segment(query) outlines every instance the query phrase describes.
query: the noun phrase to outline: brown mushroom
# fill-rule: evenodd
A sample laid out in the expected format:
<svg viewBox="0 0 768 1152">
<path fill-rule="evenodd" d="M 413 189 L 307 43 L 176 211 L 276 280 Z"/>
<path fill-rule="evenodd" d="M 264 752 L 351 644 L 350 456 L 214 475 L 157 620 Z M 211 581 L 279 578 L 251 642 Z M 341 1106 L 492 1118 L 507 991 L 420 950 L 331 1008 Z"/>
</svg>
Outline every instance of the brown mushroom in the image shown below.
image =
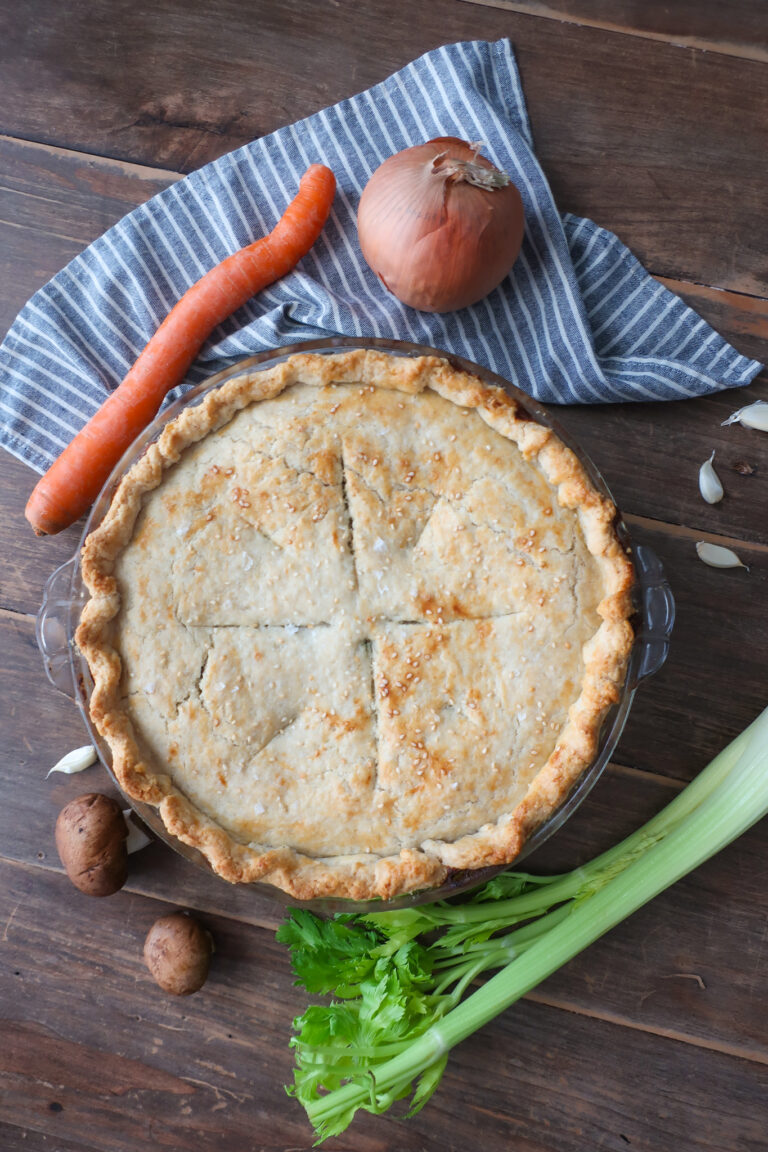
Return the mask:
<svg viewBox="0 0 768 1152">
<path fill-rule="evenodd" d="M 210 959 L 214 949 L 212 937 L 199 922 L 187 913 L 179 912 L 161 917 L 154 923 L 146 938 L 144 948 L 144 960 L 152 976 L 160 987 L 171 994 L 180 996 L 192 994 L 202 987 L 208 975 Z"/>
<path fill-rule="evenodd" d="M 113 798 L 97 793 L 88 793 L 70 802 L 60 813 L 56 823 L 55 838 L 57 850 L 71 882 L 85 894 L 97 897 L 107 896 L 119 890 L 125 883 L 127 876 L 127 842 L 128 830 L 119 804 Z"/>
</svg>

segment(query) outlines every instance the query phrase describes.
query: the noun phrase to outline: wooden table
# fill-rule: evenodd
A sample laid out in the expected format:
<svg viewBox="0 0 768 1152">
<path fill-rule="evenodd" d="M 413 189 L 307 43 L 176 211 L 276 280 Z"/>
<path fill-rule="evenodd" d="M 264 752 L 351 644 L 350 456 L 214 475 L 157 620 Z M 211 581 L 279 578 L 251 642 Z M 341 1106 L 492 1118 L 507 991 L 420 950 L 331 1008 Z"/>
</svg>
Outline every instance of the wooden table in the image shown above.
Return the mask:
<svg viewBox="0 0 768 1152">
<path fill-rule="evenodd" d="M 429 48 L 460 39 L 510 37 L 517 49 L 538 152 L 560 205 L 617 231 L 657 277 L 695 306 L 746 354 L 768 357 L 768 140 L 768 53 L 765 5 L 746 1 L 664 4 L 575 0 L 472 3 L 461 0 L 209 0 L 1 2 L 0 327 L 4 331 L 28 296 L 112 222 L 186 172 L 255 137 L 366 87 Z M 85 790 L 109 788 L 101 767 L 78 777 L 44 777 L 49 765 L 84 739 L 80 715 L 46 682 L 33 634 L 44 580 L 75 548 L 78 531 L 36 541 L 21 516 L 34 476 L 20 463 L 0 452 L 0 652 L 0 780 L 0 1146 L 2 1152 L 305 1149 L 313 1139 L 302 1112 L 282 1091 L 291 1074 L 290 1021 L 303 1002 L 272 932 L 282 913 L 269 899 L 215 882 L 157 843 L 134 857 L 125 890 L 99 903 L 77 893 L 62 874 L 53 843 L 54 818 L 64 802 Z M 504 1148 L 533 1152 L 751 1150 L 768 1147 L 768 827 L 764 823 L 610 934 L 456 1052 L 437 1096 L 414 1121 L 364 1116 L 330 1147 L 357 1151 Z M 639 694 L 615 761 L 578 814 L 535 861 L 542 869 L 570 866 L 614 842 L 664 804 L 768 703 L 768 439 L 761 433 L 720 424 L 735 407 L 768 394 L 765 377 L 747 390 L 693 402 L 563 410 L 558 413 L 605 473 L 638 540 L 651 543 L 665 562 L 679 604 L 669 664 Z M 144 934 L 157 915 L 177 905 L 198 910 L 218 942 L 213 974 L 202 993 L 171 1001 L 149 979 L 140 960 Z M 736 547 L 751 571 L 713 571 L 697 561 L 693 542 L 703 537 Z M 697 467 L 714 449 L 728 496 L 712 509 L 697 494 Z"/>
</svg>

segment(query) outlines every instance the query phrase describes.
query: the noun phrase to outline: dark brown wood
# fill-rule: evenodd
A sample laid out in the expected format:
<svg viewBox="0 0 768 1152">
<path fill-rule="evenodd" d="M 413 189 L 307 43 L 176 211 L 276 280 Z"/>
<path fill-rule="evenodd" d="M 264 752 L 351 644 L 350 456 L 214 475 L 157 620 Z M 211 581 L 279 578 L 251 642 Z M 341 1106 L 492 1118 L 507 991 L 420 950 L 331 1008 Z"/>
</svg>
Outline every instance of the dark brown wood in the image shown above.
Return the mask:
<svg viewBox="0 0 768 1152">
<path fill-rule="evenodd" d="M 659 281 L 682 298 L 705 318 L 713 327 L 727 335 L 743 354 L 764 361 L 768 355 L 768 301 L 760 297 L 731 293 L 724 290 L 658 276 Z"/>
<path fill-rule="evenodd" d="M 57 271 L 127 212 L 161 190 L 178 177 L 135 165 L 101 159 L 47 146 L 0 137 L 0 167 L 3 173 L 0 195 L 0 331 L 5 332 L 27 299 Z"/>
<path fill-rule="evenodd" d="M 12 1124 L 0 1123 L 0 1146 L 6 1152 L 99 1152 L 98 1148 L 92 1144 L 88 1145 L 82 1142 L 82 1133 L 77 1142 L 70 1140 L 64 1140 L 59 1136 L 52 1136 L 28 1127 Z"/>
<path fill-rule="evenodd" d="M 557 409 L 555 414 L 592 455 L 624 510 L 731 536 L 746 535 L 759 542 L 768 543 L 768 520 L 754 512 L 768 497 L 767 441 L 760 433 L 739 427 L 721 428 L 721 423 L 734 409 L 756 398 L 768 398 L 768 387 L 763 376 L 754 386 L 725 393 L 693 403 L 618 405 L 602 407 Z M 8 325 L 27 297 L 84 245 L 125 212 L 168 184 L 174 174 L 157 178 L 150 169 L 89 158 L 66 151 L 0 140 L 0 161 L 8 170 L 0 196 L 0 253 L 6 253 L 9 264 L 0 282 L 0 325 Z M 746 354 L 768 360 L 768 304 L 765 300 L 668 279 L 665 284 L 679 293 Z M 9 581 L 17 594 L 24 583 L 16 578 L 21 567 L 43 574 L 74 551 L 75 535 L 68 535 L 66 548 L 58 541 L 45 541 L 41 550 L 33 539 L 14 536 L 34 477 L 5 458 L 0 461 L 1 534 L 13 533 L 14 545 L 8 547 Z M 697 490 L 698 467 L 714 448 L 728 495 L 715 509 L 704 504 Z M 22 604 L 0 591 L 0 606 L 35 611 L 40 594 Z M 746 462 L 757 470 L 745 477 L 734 466 Z M 29 257 L 25 263 L 14 246 L 21 244 Z M 69 241 L 60 239 L 67 228 L 73 233 Z"/>
<path fill-rule="evenodd" d="M 768 178 L 768 71 L 763 64 L 518 13 L 445 0 L 417 6 L 348 0 L 329 6 L 293 0 L 277 4 L 244 5 L 226 0 L 203 6 L 168 0 L 148 8 L 122 0 L 77 0 L 56 7 L 39 0 L 27 4 L 28 20 L 10 20 L 1 40 L 6 94 L 0 114 L 0 130 L 18 136 L 186 172 L 243 143 L 375 83 L 422 52 L 455 39 L 510 37 L 518 54 L 538 152 L 561 208 L 587 215 L 618 232 L 654 273 L 760 295 L 767 292 L 763 189 Z"/>
<path fill-rule="evenodd" d="M 48 1134 L 78 1140 L 86 1134 L 102 1152 L 133 1152 L 141 1147 L 218 1150 L 224 1137 L 231 1152 L 250 1152 L 254 1147 L 305 1149 L 312 1141 L 300 1106 L 287 1100 L 281 1088 L 292 1072 L 288 1040 L 291 1016 L 303 1008 L 304 998 L 292 985 L 285 952 L 260 930 L 217 917 L 204 918 L 218 945 L 209 981 L 197 996 L 175 1001 L 153 986 L 139 956 L 144 934 L 160 910 L 156 902 L 124 892 L 99 903 L 99 917 L 62 877 L 5 863 L 0 866 L 0 922 L 4 924 L 0 989 L 16 1011 L 3 1022 L 4 1043 L 0 1052 L 0 1117 Z M 490 1152 L 514 1145 L 535 1152 L 564 1152 L 575 1147 L 621 1148 L 622 1136 L 640 1149 L 756 1148 L 768 1116 L 764 1068 L 759 1063 L 537 1003 L 520 1003 L 454 1052 L 442 1086 L 427 1109 L 404 1127 L 391 1118 L 361 1117 L 344 1137 L 329 1142 L 329 1149 L 457 1149 L 475 1148 L 478 1131 Z M 672 1074 L 685 1078 L 686 1090 L 657 1107 L 653 1086 Z"/>
<path fill-rule="evenodd" d="M 623 763 L 689 780 L 731 739 L 735 737 L 764 708 L 768 692 L 764 654 L 768 639 L 763 631 L 768 589 L 768 552 L 738 546 L 751 570 L 715 570 L 704 565 L 695 554 L 695 532 L 688 536 L 639 524 L 632 524 L 633 540 L 651 545 L 663 562 L 677 602 L 677 617 L 668 661 L 661 671 L 639 689 L 616 758 Z"/>
<path fill-rule="evenodd" d="M 768 968 L 743 964 L 740 957 L 759 956 L 768 909 L 768 857 L 765 853 L 765 829 L 758 829 L 733 849 L 732 854 L 676 888 L 631 924 L 621 927 L 597 948 L 598 961 L 587 956 L 553 984 L 556 1002 L 576 1010 L 690 1038 L 725 1051 L 743 1051 L 768 1062 L 768 1018 L 753 1013 L 749 1004 L 768 993 Z M 0 765 L 0 791 L 6 800 L 0 810 L 0 849 L 4 858 L 61 872 L 53 841 L 53 828 L 59 809 L 83 791 L 115 792 L 100 765 L 76 776 L 44 776 L 52 761 L 87 739 L 75 707 L 42 679 L 29 617 L 0 617 L 0 648 L 7 654 L 0 677 L 0 729 L 6 733 L 6 753 Z M 566 828 L 526 863 L 536 871 L 556 872 L 580 865 L 631 832 L 673 798 L 680 785 L 650 773 L 611 769 Z M 282 905 L 258 890 L 231 886 L 188 863 L 159 842 L 131 858 L 129 890 L 272 930 L 282 918 Z M 681 701 L 671 721 L 662 710 L 668 689 L 661 690 L 650 718 L 631 719 L 627 739 L 644 739 L 650 730 L 658 733 L 651 748 L 641 747 L 642 762 L 658 770 L 664 765 L 663 746 L 695 728 L 696 718 Z M 731 734 L 714 717 L 702 738 L 713 745 L 707 754 L 696 748 L 680 756 L 681 771 L 693 776 Z M 710 648 L 718 639 L 709 635 L 706 645 L 700 641 L 687 667 L 670 672 L 672 684 L 683 681 L 695 687 L 695 663 L 710 661 Z M 701 997 L 688 980 L 660 979 L 678 971 L 696 971 L 719 992 Z M 74 893 L 81 908 L 101 909 L 103 904 Z M 737 689 L 726 682 L 724 707 L 733 707 Z M 636 710 L 652 697 L 653 683 L 637 695 Z M 721 920 L 724 931 L 714 939 L 710 926 Z M 713 649 L 709 674 L 715 674 L 719 651 Z M 748 717 L 734 721 L 736 729 L 745 726 Z"/>
<path fill-rule="evenodd" d="M 520 39 L 518 54 L 537 152 L 560 208 L 588 216 L 618 234 L 654 274 L 766 296 L 765 260 L 749 256 L 746 249 L 763 250 L 768 234 L 749 187 L 755 175 L 746 141 L 765 142 L 768 81 L 764 65 L 658 44 L 570 26 L 558 29 L 550 43 L 531 45 Z M 740 78 L 731 90 L 730 69 Z"/>
<path fill-rule="evenodd" d="M 553 409 L 553 416 L 571 433 L 599 467 L 621 511 L 695 529 L 700 536 L 707 533 L 750 539 L 760 544 L 768 544 L 768 517 L 760 512 L 768 506 L 768 436 L 738 424 L 722 426 L 734 411 L 756 400 L 768 400 L 768 379 L 764 375 L 748 388 L 722 392 L 706 398 L 673 403 L 609 405 L 598 410 L 575 406 Z M 698 468 L 716 450 L 715 464 L 727 495 L 718 505 L 707 505 L 699 494 Z M 745 463 L 753 470 L 747 474 L 740 470 Z"/>
<path fill-rule="evenodd" d="M 337 3 L 215 0 L 204 6 L 170 0 L 145 8 L 120 0 L 74 0 L 66 5 L 0 0 L 0 67 L 3 75 L 0 150 L 0 333 L 33 291 L 122 214 L 204 161 L 381 79 L 423 50 L 456 39 L 511 37 L 518 53 L 538 151 L 561 205 L 613 227 L 655 273 L 748 355 L 768 360 L 768 232 L 763 221 L 767 170 L 768 80 L 761 5 L 610 4 L 602 0 L 519 0 Z M 138 1152 L 147 1148 L 308 1150 L 313 1137 L 300 1109 L 285 1097 L 290 1019 L 305 1003 L 272 936 L 283 907 L 261 891 L 229 886 L 156 843 L 131 858 L 127 889 L 104 901 L 89 900 L 65 881 L 53 845 L 53 823 L 61 805 L 86 789 L 112 790 L 104 769 L 44 779 L 51 762 L 87 739 L 77 708 L 47 684 L 34 640 L 34 618 L 46 578 L 76 547 L 80 529 L 37 541 L 22 518 L 34 476 L 25 466 L 0 452 L 0 1148 L 5 1152 Z M 768 1123 L 768 863 L 764 823 L 605 937 L 454 1054 L 443 1087 L 423 1113 L 405 1125 L 365 1116 L 327 1148 L 369 1152 L 516 1148 L 525 1151 L 758 1152 Z M 562 423 L 591 454 L 620 502 L 634 539 L 658 550 L 678 600 L 678 621 L 666 669 L 640 688 L 614 763 L 565 827 L 525 864 L 536 871 L 573 867 L 623 837 L 654 813 L 763 707 L 768 698 L 765 653 L 768 648 L 768 436 L 721 422 L 735 407 L 768 393 L 766 376 L 750 388 L 692 403 L 559 409 Z M 194 908 L 214 933 L 218 946 L 210 981 L 196 997 L 171 1001 L 150 983 L 139 954 L 152 919 L 172 907 Z M 706 535 L 735 547 L 752 571 L 711 571 L 695 558 L 694 541 Z M 696 470 L 714 448 L 727 496 L 712 509 L 697 494 Z M 706 52 L 659 41 L 692 37 Z"/>
<path fill-rule="evenodd" d="M 466 2 L 504 10 L 518 12 L 666 42 L 676 45 L 733 55 L 753 60 L 768 61 L 768 26 L 762 6 L 747 0 L 731 0 L 726 4 L 713 0 L 678 0 L 673 4 L 638 4 L 628 0 L 553 0 L 552 4 L 543 0 L 466 0 Z"/>
<path fill-rule="evenodd" d="M 191 998 L 172 999 L 154 985 L 140 958 L 144 936 L 163 908 L 156 903 L 124 892 L 94 907 L 74 900 L 67 880 L 52 873 L 2 866 L 2 1003 L 7 1006 L 0 1052 L 0 1117 L 56 1136 L 89 1136 L 100 1152 L 158 1147 L 219 1149 L 224 1132 L 228 1148 L 252 1149 L 258 1115 L 279 1117 L 268 1142 L 299 1148 L 311 1144 L 302 1112 L 286 1100 L 282 1086 L 291 1069 L 287 1041 L 291 1016 L 299 1005 L 282 952 L 265 933 L 223 920 L 205 918 L 217 941 L 216 967 L 203 991 Z"/>
<path fill-rule="evenodd" d="M 0 609 L 29 614 L 37 612 L 41 603 L 45 581 L 58 566 L 71 558 L 78 546 L 83 525 L 79 524 L 54 537 L 42 539 L 36 537 L 24 517 L 24 508 L 37 478 L 37 473 L 0 449 L 0 551 L 3 561 L 0 571 Z"/>
</svg>

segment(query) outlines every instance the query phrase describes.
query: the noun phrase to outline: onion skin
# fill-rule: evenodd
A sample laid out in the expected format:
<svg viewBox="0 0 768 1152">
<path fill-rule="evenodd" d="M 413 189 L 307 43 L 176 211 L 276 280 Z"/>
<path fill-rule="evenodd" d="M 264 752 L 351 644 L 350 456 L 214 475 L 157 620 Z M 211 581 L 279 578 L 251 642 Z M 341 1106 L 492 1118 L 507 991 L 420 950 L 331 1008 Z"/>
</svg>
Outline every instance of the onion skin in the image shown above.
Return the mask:
<svg viewBox="0 0 768 1152">
<path fill-rule="evenodd" d="M 474 304 L 498 286 L 510 270 L 520 250 L 524 229 L 524 212 L 519 190 L 510 182 L 503 187 L 481 188 L 450 171 L 453 160 L 474 165 L 493 174 L 499 171 L 471 145 L 457 138 L 443 137 L 407 149 L 388 158 L 373 173 L 362 194 L 358 211 L 358 236 L 364 258 L 388 290 L 402 302 L 424 312 L 449 312 Z"/>
</svg>

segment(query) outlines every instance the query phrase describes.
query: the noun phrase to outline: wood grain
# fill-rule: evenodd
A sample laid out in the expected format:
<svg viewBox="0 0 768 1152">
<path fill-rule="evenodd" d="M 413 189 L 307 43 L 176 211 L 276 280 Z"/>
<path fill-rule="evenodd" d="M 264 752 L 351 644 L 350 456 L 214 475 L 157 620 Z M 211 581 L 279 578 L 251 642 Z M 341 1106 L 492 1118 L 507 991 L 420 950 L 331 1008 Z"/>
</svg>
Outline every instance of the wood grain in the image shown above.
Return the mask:
<svg viewBox="0 0 768 1152">
<path fill-rule="evenodd" d="M 0 609 L 36 614 L 41 604 L 45 581 L 58 566 L 71 558 L 78 546 L 83 525 L 78 524 L 55 536 L 42 539 L 36 537 L 24 517 L 24 509 L 38 474 L 0 449 L 0 553 L 2 560 L 0 567 Z"/>
<path fill-rule="evenodd" d="M 766 156 L 768 69 L 764 65 L 657 44 L 652 47 L 633 38 L 569 26 L 556 28 L 547 44 L 515 41 L 538 155 L 560 208 L 584 215 L 615 232 L 653 273 L 761 296 L 768 294 L 763 249 L 768 237 L 752 188 L 757 173 L 751 164 L 749 139 Z M 732 130 L 735 121 L 744 126 L 744 137 Z M 730 73 L 739 83 L 731 88 Z M 745 101 L 745 83 L 751 91 Z"/>
<path fill-rule="evenodd" d="M 259 1117 L 280 1117 L 271 1129 L 289 1146 L 307 1147 L 310 1142 L 301 1111 L 287 1103 L 282 1086 L 290 1067 L 287 1040 L 291 1015 L 299 1003 L 280 952 L 265 934 L 228 921 L 206 920 L 217 942 L 215 975 L 195 998 L 169 999 L 152 983 L 140 957 L 144 936 L 161 909 L 155 902 L 124 893 L 95 910 L 74 902 L 66 880 L 56 875 L 4 866 L 1 994 L 6 1013 L 0 1063 L 0 1118 L 66 1137 L 89 1133 L 100 1151 L 164 1147 L 218 1150 L 224 1130 L 229 1149 L 251 1149 Z"/>
<path fill-rule="evenodd" d="M 427 5 L 387 5 L 385 19 L 380 0 L 341 0 L 331 6 L 288 0 L 281 4 L 243 5 L 234 0 L 191 6 L 180 0 L 163 0 L 148 8 L 122 0 L 73 0 L 64 7 L 31 0 L 27 20 L 10 20 L 0 41 L 6 94 L 0 114 L 0 129 L 7 134 L 186 172 L 225 152 L 377 82 L 424 51 L 455 40 L 512 38 L 518 55 L 538 153 L 561 207 L 593 218 L 618 233 L 654 273 L 759 295 L 768 293 L 763 197 L 768 171 L 768 70 L 763 64 L 521 14 L 449 0 L 433 0 Z M 162 52 L 144 48 L 162 43 Z"/>
<path fill-rule="evenodd" d="M 103 159 L 52 147 L 0 137 L 0 282 L 0 331 L 4 333 L 29 297 L 55 273 L 121 217 L 178 178 L 175 174 Z"/>
<path fill-rule="evenodd" d="M 768 993 L 768 949 L 760 963 L 768 915 L 768 859 L 765 829 L 756 829 L 721 859 L 655 902 L 654 907 L 615 931 L 587 957 L 552 982 L 554 1002 L 583 1013 L 619 1020 L 632 1026 L 687 1037 L 701 1044 L 768 1062 L 768 1018 L 753 1013 L 750 1005 Z M 43 679 L 28 617 L 0 617 L 0 649 L 7 653 L 0 676 L 0 729 L 5 735 L 5 753 L 0 764 L 0 857 L 31 867 L 61 872 L 53 843 L 53 827 L 59 809 L 83 791 L 114 791 L 102 767 L 96 766 L 77 776 L 44 778 L 48 767 L 64 752 L 85 742 L 82 723 L 72 703 L 55 694 Z M 612 768 L 564 829 L 525 864 L 534 870 L 557 872 L 579 865 L 630 833 L 671 799 L 680 785 L 653 774 Z M 177 903 L 272 931 L 282 917 L 282 906 L 260 890 L 232 886 L 195 867 L 158 843 L 132 857 L 128 889 L 145 897 Z M 668 737 L 692 732 L 696 721 L 677 710 L 664 728 L 663 691 L 651 716 L 637 722 L 638 740 L 655 730 L 655 747 L 639 749 L 658 771 L 659 752 Z M 711 991 L 705 997 L 685 979 L 665 978 L 677 972 L 698 972 Z M 713 718 L 706 733 L 715 752 L 728 738 Z M 709 758 L 688 750 L 682 767 L 694 775 Z M 74 892 L 75 904 L 100 916 L 102 905 Z M 638 696 L 635 707 L 654 690 L 652 682 Z M 686 673 L 679 669 L 671 674 L 677 684 Z M 708 659 L 700 643 L 697 653 L 699 661 Z M 754 967 L 741 959 L 750 956 L 756 958 Z M 727 694 L 723 706 L 734 706 Z"/>
<path fill-rule="evenodd" d="M 423 51 L 457 39 L 510 37 L 516 46 L 538 152 L 560 205 L 615 229 L 652 271 L 749 356 L 768 359 L 768 247 L 763 198 L 768 170 L 768 74 L 763 7 L 743 1 L 636 5 L 624 0 L 434 0 L 422 5 L 345 0 L 332 3 L 159 0 L 149 7 L 118 0 L 25 1 L 21 7 L 0 0 L 0 170 L 0 333 L 31 294 L 104 229 L 187 170 L 382 79 Z M 44 780 L 49 764 L 85 739 L 79 712 L 47 684 L 34 640 L 34 616 L 49 572 L 76 549 L 78 529 L 40 542 L 27 529 L 22 513 L 34 474 L 0 452 L 0 1147 L 5 1152 L 80 1152 L 308 1150 L 313 1137 L 300 1109 L 285 1097 L 290 1019 L 305 1004 L 272 933 L 283 908 L 261 891 L 228 886 L 156 843 L 132 858 L 127 889 L 96 904 L 68 885 L 54 851 L 52 826 L 60 806 L 87 788 L 111 789 L 104 769 Z M 464 1152 L 470 1148 L 526 1152 L 757 1152 L 764 1147 L 768 1115 L 768 835 L 764 822 L 589 949 L 454 1054 L 443 1086 L 425 1111 L 407 1124 L 364 1116 L 328 1152 Z M 558 417 L 601 467 L 638 540 L 652 544 L 664 561 L 678 601 L 678 620 L 668 665 L 639 690 L 615 761 L 574 817 L 525 866 L 546 872 L 574 866 L 627 834 L 665 803 L 766 703 L 768 437 L 720 422 L 737 406 L 768 394 L 766 376 L 750 389 L 682 404 L 558 410 Z M 150 982 L 139 957 L 144 934 L 156 915 L 174 906 L 196 909 L 217 939 L 210 983 L 194 998 L 170 1001 Z M 733 541 L 752 571 L 714 572 L 697 561 L 692 544 L 704 532 Z M 695 472 L 714 447 L 727 496 L 711 509 L 698 496 Z"/>
<path fill-rule="evenodd" d="M 6 330 L 27 299 L 66 263 L 126 213 L 180 178 L 182 173 L 164 172 L 146 166 L 85 155 L 71 150 L 0 137 L 0 165 L 4 176 L 0 190 L 0 268 L 4 273 L 0 285 L 0 333 Z M 768 301 L 753 296 L 659 276 L 658 280 L 685 300 L 745 355 L 768 360 Z"/>
<path fill-rule="evenodd" d="M 768 521 L 754 512 L 768 497 L 768 442 L 760 433 L 739 427 L 721 428 L 721 423 L 736 408 L 756 398 L 768 398 L 768 384 L 763 376 L 755 385 L 693 402 L 556 409 L 556 417 L 575 435 L 603 471 L 622 509 L 735 537 L 745 535 L 758 542 L 768 542 Z M 27 297 L 109 224 L 176 178 L 172 172 L 157 176 L 150 169 L 89 158 L 71 152 L 0 139 L 0 164 L 8 169 L 0 193 L 0 251 L 9 262 L 0 281 L 0 330 L 10 322 Z M 667 286 L 679 293 L 746 354 L 768 360 L 768 301 L 694 284 L 666 279 Z M 0 540 L 18 526 L 32 477 L 0 458 L 2 516 L 0 520 Z M 18 591 L 24 584 L 15 579 L 20 567 L 43 568 L 52 554 L 63 562 L 68 553 L 49 540 L 39 552 L 21 533 L 8 548 L 10 584 Z M 704 504 L 697 491 L 698 466 L 715 449 L 728 497 L 714 509 Z M 39 598 L 23 606 L 0 598 L 0 604 L 34 611 Z M 743 477 L 733 465 L 747 463 L 757 470 Z"/>
<path fill-rule="evenodd" d="M 626 513 L 734 538 L 748 538 L 757 543 L 768 543 L 768 517 L 760 513 L 768 504 L 768 438 L 764 433 L 736 424 L 723 428 L 723 422 L 736 410 L 756 400 L 768 400 L 768 378 L 763 374 L 750 388 L 726 391 L 693 401 L 667 403 L 610 405 L 596 410 L 583 405 L 552 409 L 552 414 L 591 457 L 601 471 L 619 507 Z M 707 505 L 701 497 L 698 484 L 699 467 L 715 450 L 715 464 L 727 495 L 718 505 Z M 744 464 L 752 471 L 744 475 Z"/>
<path fill-rule="evenodd" d="M 260 930 L 215 917 L 204 918 L 218 945 L 211 976 L 203 991 L 182 1001 L 168 998 L 152 984 L 139 958 L 144 935 L 159 911 L 155 902 L 124 892 L 99 903 L 99 916 L 60 876 L 0 863 L 0 956 L 0 997 L 14 1012 L 2 1024 L 6 1039 L 0 1051 L 0 1118 L 67 1140 L 88 1133 L 102 1152 L 134 1152 L 138 1147 L 219 1150 L 223 1134 L 230 1152 L 250 1152 L 255 1147 L 308 1149 L 311 1135 L 299 1106 L 287 1100 L 281 1087 L 290 1077 L 291 1059 L 287 1044 L 291 1018 L 305 1003 L 292 985 L 285 952 Z M 623 1137 L 640 1149 L 756 1148 L 768 1117 L 764 1068 L 753 1062 L 537 1003 L 523 1002 L 455 1051 L 443 1084 L 427 1110 L 402 1127 L 391 1118 L 361 1117 L 344 1137 L 329 1142 L 328 1148 L 375 1152 L 394 1147 L 404 1150 L 472 1148 L 479 1130 L 489 1152 L 508 1148 L 510 1139 L 529 1152 L 555 1152 L 576 1147 L 620 1148 Z M 686 1092 L 658 1101 L 651 1086 L 665 1082 L 673 1070 L 686 1082 Z"/>
<path fill-rule="evenodd" d="M 34 1130 L 30 1128 L 9 1123 L 0 1122 L 0 1145 L 4 1152 L 100 1152 L 95 1145 L 82 1143 L 82 1133 L 76 1142 L 72 1140 L 65 1140 L 58 1136 Z"/>
<path fill-rule="evenodd" d="M 726 4 L 713 0 L 678 0 L 673 4 L 636 3 L 631 0 L 554 0 L 553 4 L 542 0 L 464 0 L 468 3 L 558 20 L 692 48 L 766 62 L 768 58 L 768 27 L 761 6 L 749 0 L 731 0 Z"/>
</svg>

